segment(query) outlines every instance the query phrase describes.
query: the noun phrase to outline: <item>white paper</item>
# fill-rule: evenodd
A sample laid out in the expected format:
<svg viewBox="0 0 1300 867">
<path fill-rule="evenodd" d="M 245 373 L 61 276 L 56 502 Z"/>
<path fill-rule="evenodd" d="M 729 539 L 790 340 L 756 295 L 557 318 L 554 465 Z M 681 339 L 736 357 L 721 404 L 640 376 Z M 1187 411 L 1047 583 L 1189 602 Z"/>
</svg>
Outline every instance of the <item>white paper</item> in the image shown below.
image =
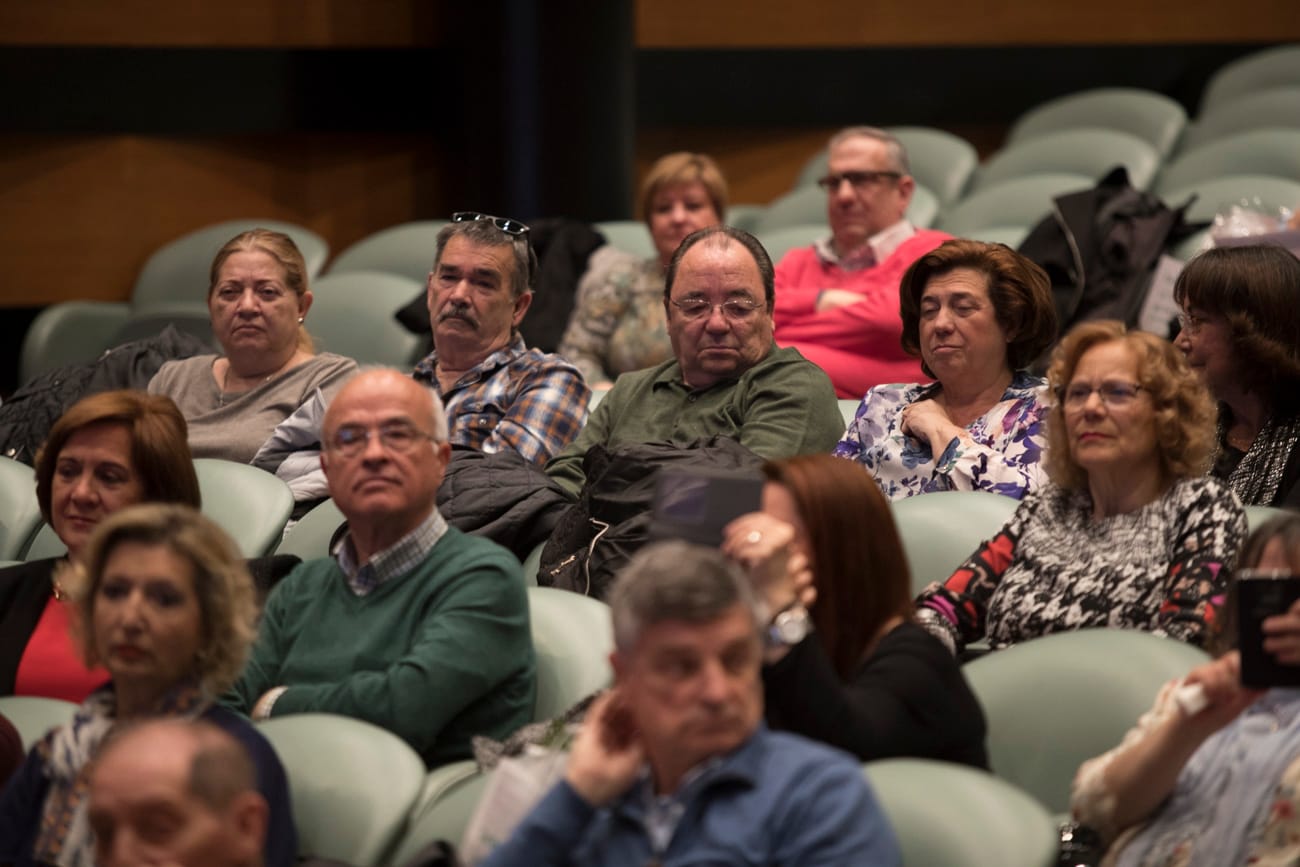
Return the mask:
<svg viewBox="0 0 1300 867">
<path fill-rule="evenodd" d="M 1176 280 L 1184 266 L 1183 262 L 1167 254 L 1163 254 L 1158 262 L 1138 320 L 1138 328 L 1168 338 L 1170 331 L 1169 324 L 1181 311 L 1179 306 L 1175 303 L 1173 293 Z"/>
</svg>

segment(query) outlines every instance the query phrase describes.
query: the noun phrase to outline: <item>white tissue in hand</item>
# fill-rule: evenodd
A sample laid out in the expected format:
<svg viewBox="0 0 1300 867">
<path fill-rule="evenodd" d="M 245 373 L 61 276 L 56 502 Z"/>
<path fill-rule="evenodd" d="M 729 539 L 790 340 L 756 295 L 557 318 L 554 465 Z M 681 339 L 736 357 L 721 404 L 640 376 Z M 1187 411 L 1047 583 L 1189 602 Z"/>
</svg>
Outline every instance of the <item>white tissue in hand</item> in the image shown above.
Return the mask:
<svg viewBox="0 0 1300 867">
<path fill-rule="evenodd" d="M 1209 703 L 1203 685 L 1198 683 L 1180 685 L 1174 692 L 1174 700 L 1187 717 L 1194 716 L 1205 708 Z"/>
</svg>

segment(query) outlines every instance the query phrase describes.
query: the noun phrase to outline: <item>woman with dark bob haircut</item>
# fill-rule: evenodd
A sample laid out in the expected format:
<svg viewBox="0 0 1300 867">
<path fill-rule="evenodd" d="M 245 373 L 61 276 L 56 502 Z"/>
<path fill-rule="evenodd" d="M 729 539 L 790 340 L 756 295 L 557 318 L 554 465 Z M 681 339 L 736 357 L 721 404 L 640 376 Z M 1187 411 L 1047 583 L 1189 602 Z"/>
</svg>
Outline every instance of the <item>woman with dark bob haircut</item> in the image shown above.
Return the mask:
<svg viewBox="0 0 1300 867">
<path fill-rule="evenodd" d="M 579 283 L 573 311 L 558 352 L 578 367 L 591 388 L 608 388 L 621 373 L 653 366 L 672 357 L 664 303 L 665 273 L 673 254 L 687 234 L 724 222 L 728 201 L 727 183 L 715 161 L 705 154 L 677 151 L 657 159 L 642 182 L 638 206 L 655 248 L 655 256 L 645 260 L 607 244 L 594 252 Z"/>
<path fill-rule="evenodd" d="M 1300 507 L 1300 351 L 1300 260 L 1283 248 L 1271 245 L 1211 249 L 1195 257 L 1179 275 L 1173 292 L 1182 309 L 1182 328 L 1176 342 L 1219 404 L 1212 475 L 1225 480 L 1244 504 Z"/>
<path fill-rule="evenodd" d="M 201 719 L 226 731 L 243 745 L 256 768 L 257 786 L 269 807 L 264 863 L 270 867 L 293 864 L 297 849 L 285 772 L 269 743 L 246 718 L 216 703 L 240 674 L 256 634 L 256 607 L 254 586 L 234 542 L 213 522 L 187 505 L 150 503 L 126 507 L 105 520 L 93 533 L 81 557 L 61 570 L 79 615 L 74 635 L 86 666 L 103 666 L 112 678 L 82 701 L 70 723 L 54 728 L 36 743 L 0 798 L 0 864 L 92 864 L 95 851 L 94 818 L 88 812 L 87 775 L 102 745 L 124 725 L 152 718 Z"/>
<path fill-rule="evenodd" d="M 994 649 L 1053 632 L 1104 626 L 1148 630 L 1202 646 L 1210 635 L 1246 525 L 1241 504 L 1221 480 L 1204 476 L 1213 430 L 1213 407 L 1207 393 L 1176 347 L 1151 334 L 1127 331 L 1119 321 L 1096 321 L 1077 325 L 1055 350 L 1048 377 L 1056 397 L 1049 418 L 1048 484 L 1027 496 L 1002 530 L 978 549 L 943 585 L 931 584 L 918 599 L 920 621 L 957 652 L 968 642 L 986 637 Z"/>
<path fill-rule="evenodd" d="M 883 385 L 869 389 L 834 454 L 856 460 L 868 469 L 889 500 L 943 490 L 982 490 L 1020 498 L 1041 484 L 1046 394 L 1044 381 L 1026 369 L 1056 338 L 1056 317 L 1047 276 L 1039 266 L 1004 245 L 961 239 L 948 241 L 914 263 L 903 276 L 900 292 L 903 350 L 922 359 L 922 370 L 938 382 Z"/>
<path fill-rule="evenodd" d="M 897 756 L 918 756 L 987 767 L 984 717 L 955 660 L 941 643 L 914 622 L 908 567 L 888 504 L 867 472 L 823 453 L 765 463 L 762 510 L 737 519 L 726 529 L 723 550 L 747 569 L 761 598 L 773 616 L 811 621 L 812 633 L 787 643 L 769 644 L 763 673 L 768 724 L 826 742 L 868 760 Z"/>
<path fill-rule="evenodd" d="M 200 492 L 187 441 L 187 424 L 176 406 L 169 398 L 125 390 L 99 393 L 79 400 L 56 421 L 37 457 L 35 469 L 37 495 L 43 517 L 67 548 L 67 559 L 80 560 L 90 535 L 99 523 L 119 509 L 142 501 L 167 502 L 200 507 Z M 108 678 L 103 669 L 86 669 L 68 638 L 69 613 L 55 571 L 65 557 L 33 561 L 0 570 L 0 695 L 35 695 L 79 701 Z"/>
</svg>

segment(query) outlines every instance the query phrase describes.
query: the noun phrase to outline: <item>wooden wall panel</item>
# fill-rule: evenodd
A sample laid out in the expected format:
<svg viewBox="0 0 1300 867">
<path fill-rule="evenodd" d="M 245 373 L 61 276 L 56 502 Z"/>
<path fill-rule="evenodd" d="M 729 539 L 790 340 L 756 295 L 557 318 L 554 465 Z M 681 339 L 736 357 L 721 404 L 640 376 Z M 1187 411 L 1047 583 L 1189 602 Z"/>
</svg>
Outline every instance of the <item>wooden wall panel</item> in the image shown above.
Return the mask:
<svg viewBox="0 0 1300 867">
<path fill-rule="evenodd" d="M 24 45 L 164 46 L 177 47 L 403 47 L 433 45 L 439 41 L 442 24 L 441 3 L 424 0 L 173 0 L 4 0 L 0 5 L 0 44 Z"/>
<path fill-rule="evenodd" d="M 806 0 L 800 3 L 777 0 L 637 0 L 637 46 L 643 48 L 724 48 L 985 45 L 1125 44 L 1200 42 L 1274 42 L 1300 39 L 1300 17 L 1295 0 L 1253 0 L 1241 5 L 1226 4 L 1221 0 L 1089 0 L 1085 2 L 1052 2 L 1048 0 L 997 0 L 908 3 L 895 0 Z"/>
<path fill-rule="evenodd" d="M 11 135 L 0 138 L 0 262 L 5 262 L 5 280 L 0 283 L 0 307 L 36 305 L 77 298 L 124 301 L 140 267 L 152 250 L 178 236 L 212 222 L 254 216 L 302 223 L 327 238 L 334 252 L 378 229 L 412 219 L 440 216 L 450 209 L 443 201 L 437 145 L 430 136 L 289 135 L 227 139 L 181 139 L 126 136 L 57 136 Z"/>
</svg>

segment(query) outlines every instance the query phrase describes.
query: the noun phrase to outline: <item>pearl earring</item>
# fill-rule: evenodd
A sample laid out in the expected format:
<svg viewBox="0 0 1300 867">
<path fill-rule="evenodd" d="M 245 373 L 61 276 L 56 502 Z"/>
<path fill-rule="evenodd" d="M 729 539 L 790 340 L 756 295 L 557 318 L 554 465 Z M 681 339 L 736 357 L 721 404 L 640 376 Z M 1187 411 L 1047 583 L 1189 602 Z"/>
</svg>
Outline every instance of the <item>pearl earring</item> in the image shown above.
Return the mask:
<svg viewBox="0 0 1300 867">
<path fill-rule="evenodd" d="M 304 317 L 299 317 L 297 321 L 300 325 L 304 323 Z"/>
</svg>

